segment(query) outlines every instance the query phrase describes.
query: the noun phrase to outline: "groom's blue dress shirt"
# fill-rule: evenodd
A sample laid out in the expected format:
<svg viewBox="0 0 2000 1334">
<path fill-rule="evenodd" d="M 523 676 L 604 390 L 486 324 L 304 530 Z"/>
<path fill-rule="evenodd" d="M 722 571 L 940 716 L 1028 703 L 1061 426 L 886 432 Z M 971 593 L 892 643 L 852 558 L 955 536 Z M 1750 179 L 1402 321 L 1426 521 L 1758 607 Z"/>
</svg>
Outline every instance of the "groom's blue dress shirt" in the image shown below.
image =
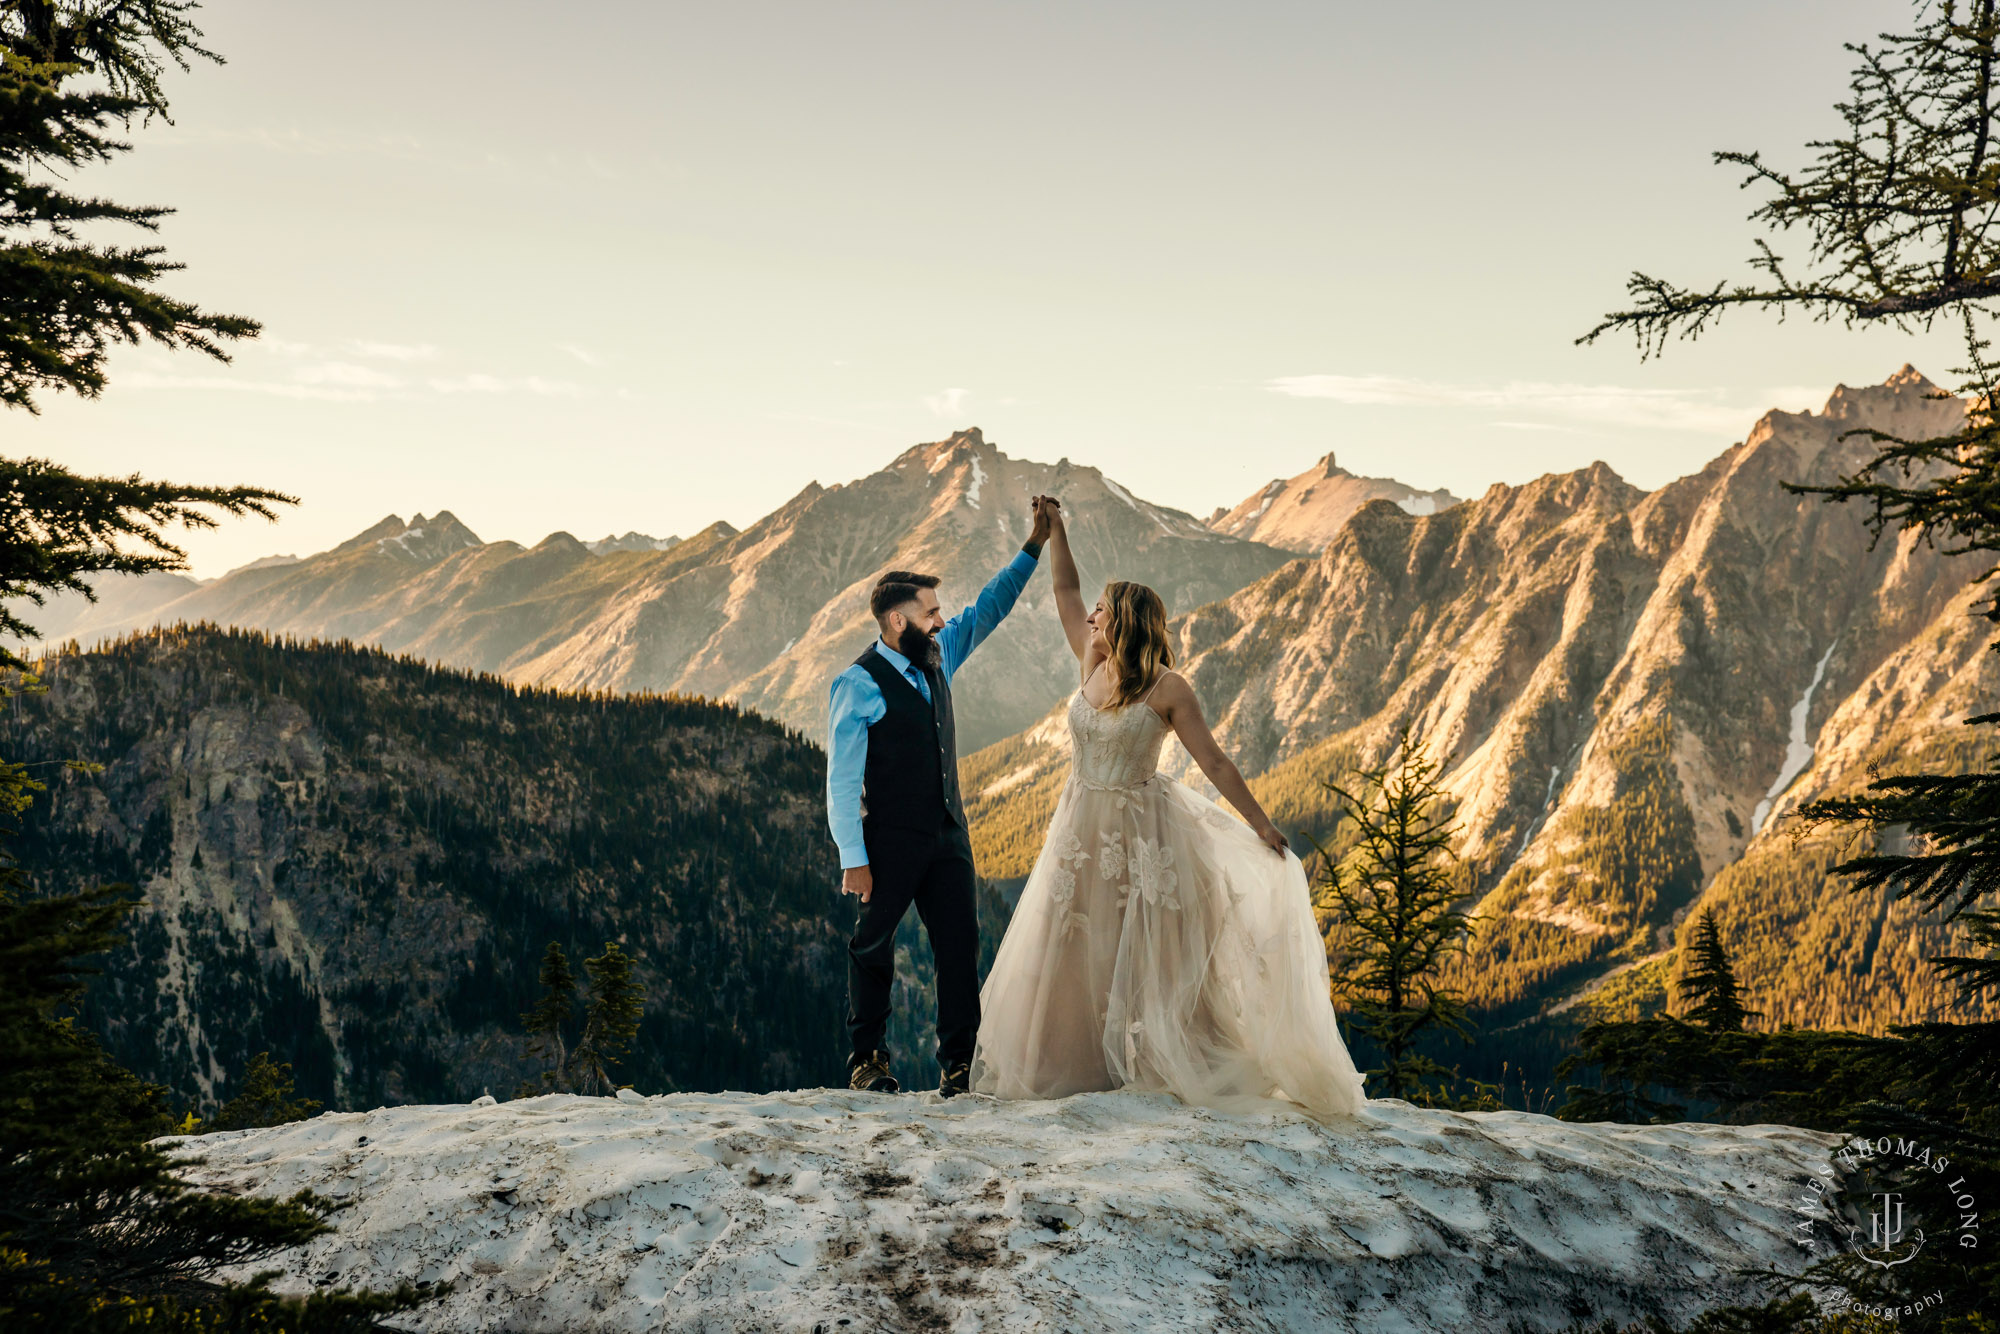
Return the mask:
<svg viewBox="0 0 2000 1334">
<path fill-rule="evenodd" d="M 831 682 L 828 718 L 828 821 L 844 869 L 869 864 L 862 828 L 862 791 L 869 728 L 888 712 L 879 686 L 863 667 L 852 664 Z M 1023 550 L 985 585 L 975 602 L 950 619 L 936 637 L 946 682 L 1009 612 L 1038 565 L 1038 558 Z M 904 675 L 927 701 L 931 690 L 921 670 L 896 649 L 879 640 L 874 646 L 885 661 Z"/>
</svg>

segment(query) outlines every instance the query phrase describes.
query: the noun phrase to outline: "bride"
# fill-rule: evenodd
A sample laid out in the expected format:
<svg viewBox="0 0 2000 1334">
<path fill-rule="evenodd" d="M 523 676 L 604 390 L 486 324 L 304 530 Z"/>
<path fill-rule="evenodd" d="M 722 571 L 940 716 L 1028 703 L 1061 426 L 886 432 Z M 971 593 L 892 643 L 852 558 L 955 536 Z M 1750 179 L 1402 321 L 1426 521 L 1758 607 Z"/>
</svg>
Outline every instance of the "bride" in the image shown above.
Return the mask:
<svg viewBox="0 0 2000 1334">
<path fill-rule="evenodd" d="M 1049 500 L 1054 597 L 1082 681 L 1068 708 L 1073 763 L 1038 856 L 980 995 L 983 1019 L 971 1068 L 971 1089 L 1004 1098 L 1049 1098 L 1117 1088 L 1170 1092 L 1190 1103 L 1227 1109 L 1270 1109 L 1270 1099 L 1283 1099 L 1321 1117 L 1354 1114 L 1363 1102 L 1362 1081 L 1338 1034 L 1328 991 L 1326 961 L 1301 864 L 1212 737 L 1188 681 L 1173 671 L 1163 603 L 1149 587 L 1113 582 L 1087 616 L 1062 516 Z M 1249 826 L 1156 767 L 1169 728 Z"/>
</svg>

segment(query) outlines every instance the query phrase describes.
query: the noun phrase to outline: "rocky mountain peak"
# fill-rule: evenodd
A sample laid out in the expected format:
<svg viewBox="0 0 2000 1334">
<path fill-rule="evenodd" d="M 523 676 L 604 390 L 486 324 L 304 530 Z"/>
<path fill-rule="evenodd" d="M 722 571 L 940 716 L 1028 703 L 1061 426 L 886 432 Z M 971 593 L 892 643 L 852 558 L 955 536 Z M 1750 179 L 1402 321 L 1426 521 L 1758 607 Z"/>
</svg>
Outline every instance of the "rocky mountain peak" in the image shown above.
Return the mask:
<svg viewBox="0 0 2000 1334">
<path fill-rule="evenodd" d="M 1742 466 L 1750 455 L 1774 446 L 1793 455 L 1787 467 L 1793 479 L 1823 481 L 1852 470 L 1875 451 L 1865 436 L 1844 436 L 1845 432 L 1862 426 L 1910 440 L 1949 434 L 1961 427 L 1968 403 L 1944 391 L 1907 363 L 1881 384 L 1860 386 L 1836 385 L 1819 414 L 1773 410 L 1761 417 L 1743 443 L 1746 457 L 1733 466 Z"/>
<path fill-rule="evenodd" d="M 372 546 L 379 540 L 398 536 L 405 532 L 409 526 L 398 515 L 390 514 L 355 536 L 332 548 L 333 553 L 340 553 Z"/>
<path fill-rule="evenodd" d="M 1232 508 L 1217 508 L 1204 522 L 1209 529 L 1232 536 L 1248 538 L 1306 555 L 1323 550 L 1359 511 L 1375 500 L 1388 500 L 1410 515 L 1435 514 L 1459 502 L 1449 491 L 1420 491 L 1394 479 L 1361 477 L 1338 465 L 1334 452 L 1327 452 L 1311 468 L 1291 478 L 1275 479 Z"/>
<path fill-rule="evenodd" d="M 621 551 L 644 551 L 667 550 L 683 541 L 678 535 L 659 538 L 633 531 L 629 531 L 622 536 L 607 534 L 605 538 L 583 544 L 593 555 L 604 555 Z"/>
<path fill-rule="evenodd" d="M 1891 374 L 1884 383 L 1887 387 L 1896 388 L 1912 386 L 1927 390 L 1935 390 L 1936 386 L 1910 363 L 1905 363 L 1899 370 Z"/>
<path fill-rule="evenodd" d="M 407 523 L 393 513 L 354 537 L 333 548 L 330 555 L 370 549 L 398 560 L 430 565 L 462 549 L 484 545 L 482 540 L 448 511 L 441 511 L 429 518 L 419 512 Z"/>
<path fill-rule="evenodd" d="M 930 473 L 937 473 L 954 461 L 971 456 L 989 459 L 999 455 L 999 451 L 985 440 L 982 429 L 975 426 L 956 431 L 941 440 L 924 442 L 911 446 L 890 463 L 884 471 L 897 472 L 914 465 Z"/>
<path fill-rule="evenodd" d="M 559 530 L 548 535 L 532 549 L 538 551 L 587 552 L 589 548 L 567 531 Z"/>
<path fill-rule="evenodd" d="M 1906 364 L 1879 385 L 1852 387 L 1844 384 L 1836 385 L 1821 414 L 1838 421 L 1854 421 L 1864 417 L 1872 418 L 1886 411 L 1935 408 L 1950 402 L 1939 397 L 1944 391 L 1911 365 Z"/>
<path fill-rule="evenodd" d="M 461 550 L 484 545 L 482 540 L 448 511 L 440 511 L 429 519 L 419 512 L 401 532 L 381 534 L 374 539 L 375 549 L 396 559 L 431 565 Z"/>
</svg>

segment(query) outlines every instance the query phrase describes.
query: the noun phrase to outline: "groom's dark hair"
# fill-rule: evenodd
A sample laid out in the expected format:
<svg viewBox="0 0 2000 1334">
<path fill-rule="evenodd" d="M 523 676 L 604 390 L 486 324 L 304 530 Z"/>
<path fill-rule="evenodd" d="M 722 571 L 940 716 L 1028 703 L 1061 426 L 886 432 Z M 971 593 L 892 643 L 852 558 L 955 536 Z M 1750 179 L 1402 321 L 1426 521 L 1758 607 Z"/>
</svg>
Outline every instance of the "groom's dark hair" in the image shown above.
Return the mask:
<svg viewBox="0 0 2000 1334">
<path fill-rule="evenodd" d="M 941 581 L 938 576 L 900 570 L 892 570 L 882 575 L 872 591 L 869 604 L 872 615 L 879 621 L 890 611 L 917 599 L 920 588 L 937 588 Z"/>
</svg>

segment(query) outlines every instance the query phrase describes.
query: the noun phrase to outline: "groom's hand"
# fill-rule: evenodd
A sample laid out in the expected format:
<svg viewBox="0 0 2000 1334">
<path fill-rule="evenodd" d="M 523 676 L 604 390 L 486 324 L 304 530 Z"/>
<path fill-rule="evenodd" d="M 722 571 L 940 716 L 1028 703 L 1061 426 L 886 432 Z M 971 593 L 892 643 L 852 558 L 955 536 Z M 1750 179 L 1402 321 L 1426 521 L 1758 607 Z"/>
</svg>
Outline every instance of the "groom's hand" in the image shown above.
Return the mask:
<svg viewBox="0 0 2000 1334">
<path fill-rule="evenodd" d="M 841 890 L 842 894 L 856 894 L 862 904 L 868 903 L 872 894 L 872 873 L 870 867 L 865 865 L 844 869 Z"/>
<path fill-rule="evenodd" d="M 1031 508 L 1033 515 L 1033 526 L 1028 540 L 1039 545 L 1046 544 L 1051 534 L 1053 513 L 1059 504 L 1052 496 L 1038 495 L 1031 499 Z"/>
</svg>

